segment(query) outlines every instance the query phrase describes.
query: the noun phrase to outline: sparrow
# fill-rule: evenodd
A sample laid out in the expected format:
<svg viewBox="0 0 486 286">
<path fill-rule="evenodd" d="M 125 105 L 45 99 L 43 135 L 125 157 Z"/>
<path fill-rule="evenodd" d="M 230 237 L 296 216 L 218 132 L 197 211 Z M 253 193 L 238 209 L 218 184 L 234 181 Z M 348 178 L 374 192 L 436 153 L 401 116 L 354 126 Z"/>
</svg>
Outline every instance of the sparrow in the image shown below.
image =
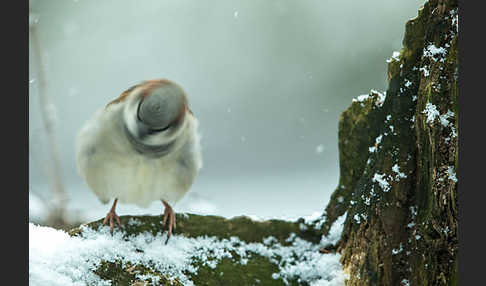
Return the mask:
<svg viewBox="0 0 486 286">
<path fill-rule="evenodd" d="M 110 225 L 110 232 L 113 233 L 114 219 L 121 228 L 120 220 L 115 211 L 117 202 L 135 204 L 140 207 L 146 207 L 154 201 L 161 201 L 164 207 L 162 226 L 168 225 L 167 243 L 172 233 L 176 228 L 176 217 L 172 207 L 177 202 L 188 192 L 202 166 L 202 161 L 198 121 L 188 106 L 188 100 L 184 91 L 178 84 L 166 79 L 157 79 L 142 82 L 127 89 L 117 98 L 95 112 L 93 116 L 85 122 L 76 137 L 75 149 L 76 163 L 80 175 L 85 181 L 90 189 L 102 203 L 106 204 L 113 199 L 113 205 L 102 223 Z"/>
</svg>

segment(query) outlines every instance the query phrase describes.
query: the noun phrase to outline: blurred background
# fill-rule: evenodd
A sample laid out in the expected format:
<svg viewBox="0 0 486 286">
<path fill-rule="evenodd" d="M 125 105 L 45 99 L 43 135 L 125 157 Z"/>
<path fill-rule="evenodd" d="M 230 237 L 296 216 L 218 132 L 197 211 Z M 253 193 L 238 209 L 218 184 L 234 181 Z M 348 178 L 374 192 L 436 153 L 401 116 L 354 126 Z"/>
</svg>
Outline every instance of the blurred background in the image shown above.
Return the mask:
<svg viewBox="0 0 486 286">
<path fill-rule="evenodd" d="M 200 121 L 204 164 L 190 192 L 174 207 L 175 211 L 218 215 L 229 217 L 245 214 L 262 218 L 295 218 L 323 211 L 339 179 L 337 131 L 339 116 L 351 103 L 352 99 L 373 89 L 386 90 L 386 61 L 394 51 L 400 51 L 406 21 L 416 16 L 424 0 L 370 0 L 366 1 L 334 0 L 293 1 L 275 0 L 214 0 L 208 1 L 116 0 L 50 0 L 32 1 L 30 17 L 31 31 L 29 39 L 29 221 L 53 225 L 48 219 L 50 210 L 60 201 L 64 208 L 63 219 L 69 223 L 74 224 L 104 217 L 112 204 L 102 205 L 77 173 L 74 156 L 75 137 L 83 124 L 96 110 L 121 94 L 125 89 L 146 79 L 167 78 L 180 84 L 187 92 L 191 108 Z M 159 215 L 164 211 L 161 202 L 154 202 L 149 208 L 143 209 L 133 205 L 118 204 L 118 215 L 152 214 Z"/>
</svg>

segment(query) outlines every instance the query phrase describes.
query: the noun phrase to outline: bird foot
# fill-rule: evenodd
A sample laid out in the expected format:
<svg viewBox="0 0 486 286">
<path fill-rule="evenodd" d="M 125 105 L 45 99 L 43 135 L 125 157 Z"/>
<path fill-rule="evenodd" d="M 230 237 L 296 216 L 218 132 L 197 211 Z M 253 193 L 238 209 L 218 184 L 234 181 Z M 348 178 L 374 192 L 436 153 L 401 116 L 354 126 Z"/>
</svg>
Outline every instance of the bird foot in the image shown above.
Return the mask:
<svg viewBox="0 0 486 286">
<path fill-rule="evenodd" d="M 172 229 L 176 230 L 176 217 L 174 212 L 172 208 L 168 203 L 163 200 L 162 201 L 163 205 L 164 203 L 165 208 L 164 212 L 164 216 L 162 224 L 164 226 L 166 225 L 167 219 L 169 219 L 168 232 L 167 238 L 165 244 L 167 244 L 170 237 L 172 233 Z"/>
<path fill-rule="evenodd" d="M 121 226 L 120 220 L 117 214 L 113 210 L 109 212 L 108 213 L 105 218 L 103 222 L 103 223 L 105 226 L 108 222 L 109 220 L 110 229 L 110 233 L 113 233 L 114 225 L 114 218 L 116 221 L 120 228 Z"/>
</svg>

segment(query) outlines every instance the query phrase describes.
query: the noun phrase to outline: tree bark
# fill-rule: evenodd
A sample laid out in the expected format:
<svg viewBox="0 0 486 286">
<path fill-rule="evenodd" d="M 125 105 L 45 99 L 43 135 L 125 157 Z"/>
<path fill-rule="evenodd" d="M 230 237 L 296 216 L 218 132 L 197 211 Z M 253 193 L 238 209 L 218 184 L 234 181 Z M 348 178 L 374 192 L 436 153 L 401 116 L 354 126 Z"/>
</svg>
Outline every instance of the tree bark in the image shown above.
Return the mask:
<svg viewBox="0 0 486 286">
<path fill-rule="evenodd" d="M 379 106 L 380 95 L 372 92 L 368 100 L 354 102 L 341 116 L 339 126 L 340 184 L 332 196 L 325 212 L 327 220 L 323 227 L 324 233 L 336 218 L 347 211 L 347 218 L 338 251 L 342 252 L 341 260 L 350 278 L 346 285 L 457 285 L 457 254 L 458 250 L 457 217 L 457 196 L 458 128 L 458 56 L 457 43 L 458 35 L 457 0 L 430 0 L 420 9 L 417 17 L 407 22 L 401 53 L 391 59 L 388 66 L 389 85 L 383 105 Z"/>
</svg>

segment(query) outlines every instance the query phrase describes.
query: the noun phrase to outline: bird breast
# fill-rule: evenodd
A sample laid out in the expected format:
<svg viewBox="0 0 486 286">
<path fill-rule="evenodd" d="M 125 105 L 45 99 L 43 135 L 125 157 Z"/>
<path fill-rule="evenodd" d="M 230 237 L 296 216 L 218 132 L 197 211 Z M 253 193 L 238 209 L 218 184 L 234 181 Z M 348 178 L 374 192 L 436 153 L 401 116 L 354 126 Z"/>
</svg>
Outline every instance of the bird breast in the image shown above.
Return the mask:
<svg viewBox="0 0 486 286">
<path fill-rule="evenodd" d="M 197 119 L 190 114 L 187 115 L 177 132 L 164 137 L 160 137 L 159 144 L 172 144 L 157 156 L 148 155 L 144 148 L 137 150 L 137 144 L 152 145 L 131 137 L 128 129 L 133 122 L 127 122 L 126 115 L 132 101 L 117 103 L 97 112 L 84 126 L 78 135 L 76 142 L 76 160 L 80 174 L 86 181 L 91 190 L 105 203 L 114 198 L 118 198 L 120 202 L 133 203 L 145 208 L 154 200 L 164 200 L 173 204 L 182 198 L 192 184 L 199 169 L 202 165 L 199 138 L 197 131 L 198 124 Z"/>
</svg>

